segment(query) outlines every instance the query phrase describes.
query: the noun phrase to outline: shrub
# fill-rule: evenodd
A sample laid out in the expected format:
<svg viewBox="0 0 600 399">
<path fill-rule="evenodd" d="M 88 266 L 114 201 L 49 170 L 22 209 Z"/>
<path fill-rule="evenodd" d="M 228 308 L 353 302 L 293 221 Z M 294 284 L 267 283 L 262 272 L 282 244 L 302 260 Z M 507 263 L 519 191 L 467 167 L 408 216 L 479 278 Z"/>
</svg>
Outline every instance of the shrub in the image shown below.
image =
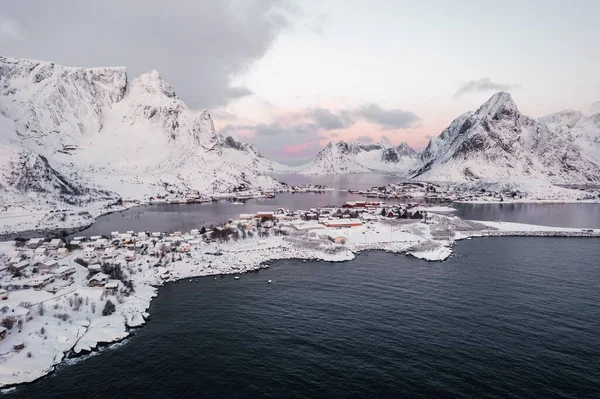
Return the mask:
<svg viewBox="0 0 600 399">
<path fill-rule="evenodd" d="M 59 313 L 61 314 L 56 314 L 53 316 L 61 320 L 66 321 L 71 317 L 67 314 L 65 313 Z"/>
<path fill-rule="evenodd" d="M 90 264 L 89 263 L 85 261 L 81 258 L 80 259 L 79 257 L 74 259 L 74 262 L 82 266 L 86 267 Z"/>
<path fill-rule="evenodd" d="M 102 312 L 103 317 L 104 316 L 107 316 L 113 314 L 115 310 L 115 306 L 113 302 L 109 300 L 107 300 L 105 304 L 105 306 Z"/>
<path fill-rule="evenodd" d="M 45 312 L 45 307 L 43 303 L 40 303 L 37 308 L 38 312 L 38 313 L 40 316 L 44 316 Z"/>
<path fill-rule="evenodd" d="M 8 317 L 3 318 L 0 324 L 2 326 L 9 330 L 13 327 L 16 321 L 16 318 L 13 316 L 6 316 Z"/>
<path fill-rule="evenodd" d="M 7 313 L 10 308 L 7 306 L 2 306 L 4 307 L 0 308 L 0 311 L 5 314 Z"/>
<path fill-rule="evenodd" d="M 31 307 L 31 303 L 27 301 L 23 301 L 21 302 L 20 302 L 18 306 L 29 309 Z"/>
</svg>

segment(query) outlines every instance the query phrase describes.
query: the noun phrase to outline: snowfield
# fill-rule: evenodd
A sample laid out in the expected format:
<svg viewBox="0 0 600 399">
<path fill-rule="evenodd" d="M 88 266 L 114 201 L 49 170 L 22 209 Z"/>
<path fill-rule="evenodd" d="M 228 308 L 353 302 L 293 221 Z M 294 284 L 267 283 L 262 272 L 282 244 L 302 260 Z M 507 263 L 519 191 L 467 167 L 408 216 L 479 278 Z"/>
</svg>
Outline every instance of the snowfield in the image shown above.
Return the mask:
<svg viewBox="0 0 600 399">
<path fill-rule="evenodd" d="M 66 208 L 70 212 L 95 214 L 88 209 L 99 209 L 118 199 L 142 200 L 170 193 L 200 196 L 231 191 L 235 188 L 270 191 L 279 185 L 264 173 L 284 170 L 283 166 L 264 158 L 252 146 L 217 134 L 209 113 L 190 110 L 155 70 L 129 81 L 124 68 L 75 68 L 59 66 L 52 62 L 0 57 L 0 209 L 4 215 L 14 218 L 29 213 L 28 219 L 15 224 L 6 223 L 1 231 L 12 231 L 52 225 L 46 220 L 51 210 Z M 79 225 L 89 224 L 90 218 L 85 216 Z M 65 226 L 75 225 L 75 217 Z"/>
<path fill-rule="evenodd" d="M 67 356 L 95 351 L 99 344 L 117 342 L 127 337 L 130 328 L 142 326 L 148 316 L 147 310 L 151 301 L 157 294 L 157 286 L 180 279 L 221 274 L 239 274 L 260 268 L 277 259 L 317 259 L 334 262 L 352 260 L 359 251 L 379 249 L 394 252 L 403 252 L 417 258 L 432 261 L 443 261 L 451 255 L 454 241 L 474 237 L 502 235 L 587 236 L 600 237 L 600 230 L 587 230 L 526 225 L 516 223 L 467 221 L 454 217 L 431 213 L 425 221 L 390 219 L 376 216 L 375 210 L 372 217 L 362 225 L 348 228 L 328 228 L 314 221 L 279 221 L 279 228 L 287 231 L 286 235 L 273 235 L 258 237 L 258 230 L 252 237 L 224 242 L 209 242 L 195 232 L 177 233 L 152 240 L 146 237 L 127 234 L 123 242 L 139 241 L 142 245 L 132 252 L 119 243 L 114 258 L 107 262 L 123 265 L 123 277 L 118 280 L 108 279 L 104 287 L 90 287 L 88 282 L 91 274 L 88 269 L 74 262 L 74 258 L 84 258 L 85 249 L 76 249 L 59 263 L 74 266 L 72 276 L 65 279 L 58 278 L 49 287 L 54 287 L 53 291 L 26 289 L 11 290 L 2 304 L 0 319 L 15 314 L 24 319 L 20 325 L 14 325 L 0 343 L 0 387 L 33 381 L 51 372 L 55 365 L 65 360 Z M 6 260 L 15 250 L 15 241 L 0 242 L 0 259 Z M 2 286 L 26 283 L 27 279 L 12 280 L 5 275 Z M 114 313 L 104 316 L 102 314 L 109 301 L 116 307 Z M 248 221 L 236 221 L 223 227 L 237 228 Z M 172 248 L 158 257 L 154 250 L 163 251 L 167 242 Z M 34 251 L 23 247 L 17 250 L 24 254 Z M 197 243 L 189 250 L 185 240 Z M 97 241 L 92 240 L 85 243 L 92 248 Z M 92 250 L 97 259 L 103 253 Z M 116 288 L 112 291 L 107 291 L 111 283 Z M 133 259 L 124 260 L 134 252 Z M 25 347 L 15 350 L 20 343 Z"/>
</svg>

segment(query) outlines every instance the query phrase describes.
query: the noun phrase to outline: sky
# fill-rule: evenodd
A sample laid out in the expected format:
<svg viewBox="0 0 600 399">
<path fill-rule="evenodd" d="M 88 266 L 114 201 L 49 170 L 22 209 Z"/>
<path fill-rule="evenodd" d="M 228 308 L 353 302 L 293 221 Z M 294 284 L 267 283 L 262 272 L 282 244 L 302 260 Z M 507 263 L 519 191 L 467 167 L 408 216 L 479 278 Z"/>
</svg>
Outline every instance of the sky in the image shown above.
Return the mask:
<svg viewBox="0 0 600 399">
<path fill-rule="evenodd" d="M 600 111 L 600 23 L 600 0 L 579 0 L 571 2 L 548 0 L 463 1 L 337 0 L 201 0 L 197 1 L 137 0 L 53 0 L 0 0 L 0 55 L 47 60 L 70 66 L 127 66 L 129 79 L 155 68 L 192 110 L 209 109 L 219 132 L 253 144 L 267 157 L 289 164 L 304 163 L 330 141 L 357 139 L 364 143 L 385 141 L 395 145 L 406 142 L 417 150 L 425 147 L 430 137 L 439 135 L 458 115 L 478 107 L 497 91 L 509 91 L 522 112 L 535 118 L 565 109 L 576 109 L 588 114 Z"/>
</svg>

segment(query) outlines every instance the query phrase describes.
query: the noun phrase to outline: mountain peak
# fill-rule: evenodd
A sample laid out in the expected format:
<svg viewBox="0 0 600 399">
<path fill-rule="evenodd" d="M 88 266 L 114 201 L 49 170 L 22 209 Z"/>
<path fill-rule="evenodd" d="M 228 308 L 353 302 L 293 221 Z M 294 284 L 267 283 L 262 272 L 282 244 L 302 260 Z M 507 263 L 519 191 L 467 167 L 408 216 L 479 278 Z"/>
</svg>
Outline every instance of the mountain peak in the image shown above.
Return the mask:
<svg viewBox="0 0 600 399">
<path fill-rule="evenodd" d="M 150 72 L 140 75 L 131 82 L 130 88 L 130 93 L 135 93 L 144 96 L 144 97 L 157 95 L 175 99 L 177 98 L 176 94 L 172 87 L 164 80 L 156 70 L 151 70 Z"/>
<path fill-rule="evenodd" d="M 518 115 L 519 113 L 518 109 L 510 94 L 506 92 L 498 92 L 489 99 L 476 111 L 475 116 L 489 116 L 495 119 L 500 119 L 504 116 Z"/>
</svg>

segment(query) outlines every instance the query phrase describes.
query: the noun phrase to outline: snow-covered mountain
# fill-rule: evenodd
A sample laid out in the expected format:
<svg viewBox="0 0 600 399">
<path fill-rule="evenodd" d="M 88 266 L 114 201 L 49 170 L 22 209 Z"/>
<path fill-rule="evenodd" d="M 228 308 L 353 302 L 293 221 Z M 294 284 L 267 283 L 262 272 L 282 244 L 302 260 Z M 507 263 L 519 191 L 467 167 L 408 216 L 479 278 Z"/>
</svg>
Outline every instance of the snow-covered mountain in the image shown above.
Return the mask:
<svg viewBox="0 0 600 399">
<path fill-rule="evenodd" d="M 89 198 L 121 197 L 141 199 L 168 191 L 208 194 L 225 191 L 242 185 L 252 188 L 272 188 L 278 183 L 262 174 L 277 169 L 279 165 L 262 157 L 253 147 L 217 134 L 209 113 L 191 111 L 156 71 L 144 74 L 129 82 L 124 68 L 79 68 L 65 67 L 49 62 L 0 57 L 0 111 L 3 121 L 0 125 L 0 147 L 3 156 L 0 165 L 0 185 L 29 198 L 38 195 L 42 186 L 46 195 L 60 198 L 62 193 L 88 193 Z M 3 205 L 15 203 L 4 189 L 1 198 Z"/>
<path fill-rule="evenodd" d="M 387 143 L 367 144 L 361 144 L 354 139 L 348 142 L 342 141 L 335 143 L 331 142 L 324 148 L 308 163 L 297 168 L 298 173 L 309 174 L 331 174 L 383 172 L 402 173 L 407 171 L 413 164 L 417 158 L 417 153 L 405 143 L 395 147 Z"/>
<path fill-rule="evenodd" d="M 418 163 L 409 171 L 409 177 L 434 181 L 459 181 L 483 179 L 510 179 L 535 178 L 556 183 L 594 183 L 600 181 L 600 163 L 598 145 L 600 119 L 598 115 L 587 118 L 578 113 L 570 111 L 555 114 L 535 120 L 520 113 L 509 93 L 498 93 L 493 96 L 476 111 L 464 114 L 456 119 L 436 138 L 431 139 L 427 148 L 420 153 Z"/>
</svg>

